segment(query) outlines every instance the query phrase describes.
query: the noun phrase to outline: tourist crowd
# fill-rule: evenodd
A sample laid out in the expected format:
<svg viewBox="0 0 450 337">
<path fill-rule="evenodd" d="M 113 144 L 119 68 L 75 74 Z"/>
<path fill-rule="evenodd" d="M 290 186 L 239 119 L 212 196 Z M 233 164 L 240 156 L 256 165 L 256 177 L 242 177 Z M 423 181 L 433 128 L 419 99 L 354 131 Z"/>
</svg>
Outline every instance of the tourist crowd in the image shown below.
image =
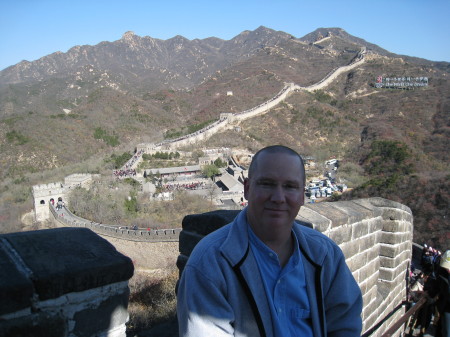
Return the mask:
<svg viewBox="0 0 450 337">
<path fill-rule="evenodd" d="M 426 303 L 413 317 L 410 324 L 410 329 L 420 329 L 421 337 L 433 324 L 435 332 L 435 337 L 450 337 L 450 249 L 443 254 L 438 250 L 425 244 L 422 250 L 420 264 L 420 269 L 412 265 L 409 274 L 408 301 L 413 305 L 419 301 L 422 296 L 426 296 Z"/>
<path fill-rule="evenodd" d="M 113 173 L 115 177 L 120 179 L 121 178 L 133 177 L 136 176 L 136 170 L 134 169 L 121 169 L 117 170 L 113 170 Z"/>
<path fill-rule="evenodd" d="M 204 189 L 205 187 L 205 182 L 195 182 L 193 183 L 185 183 L 167 184 L 163 185 L 163 188 L 168 191 L 179 190 L 191 190 Z"/>
</svg>

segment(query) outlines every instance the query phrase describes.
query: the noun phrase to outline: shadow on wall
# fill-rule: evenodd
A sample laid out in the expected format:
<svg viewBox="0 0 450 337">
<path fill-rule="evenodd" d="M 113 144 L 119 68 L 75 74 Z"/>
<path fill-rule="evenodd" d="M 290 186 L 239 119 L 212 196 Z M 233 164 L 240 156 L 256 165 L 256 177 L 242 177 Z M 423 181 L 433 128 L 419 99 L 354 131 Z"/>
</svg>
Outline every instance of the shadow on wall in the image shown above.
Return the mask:
<svg viewBox="0 0 450 337">
<path fill-rule="evenodd" d="M 92 336 L 103 335 L 126 336 L 127 311 L 129 290 L 127 281 L 132 277 L 134 268 L 130 259 L 116 251 L 112 245 L 87 228 L 61 228 L 46 230 L 6 234 L 0 236 L 0 276 L 0 336 Z"/>
</svg>

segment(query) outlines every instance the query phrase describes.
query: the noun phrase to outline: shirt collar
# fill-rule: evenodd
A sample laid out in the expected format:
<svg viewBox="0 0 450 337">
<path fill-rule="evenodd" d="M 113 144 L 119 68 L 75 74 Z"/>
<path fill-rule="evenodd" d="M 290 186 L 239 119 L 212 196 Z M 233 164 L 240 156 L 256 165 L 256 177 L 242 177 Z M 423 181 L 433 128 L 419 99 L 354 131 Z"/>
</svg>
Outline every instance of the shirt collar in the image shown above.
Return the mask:
<svg viewBox="0 0 450 337">
<path fill-rule="evenodd" d="M 276 257 L 278 262 L 278 255 L 259 238 L 254 232 L 247 221 L 247 227 L 250 243 L 261 253 L 265 255 L 272 256 Z M 295 232 L 291 229 L 291 234 L 294 239 L 294 251 L 290 258 L 294 259 L 291 261 L 296 265 L 300 262 L 300 253 L 298 240 Z"/>
</svg>

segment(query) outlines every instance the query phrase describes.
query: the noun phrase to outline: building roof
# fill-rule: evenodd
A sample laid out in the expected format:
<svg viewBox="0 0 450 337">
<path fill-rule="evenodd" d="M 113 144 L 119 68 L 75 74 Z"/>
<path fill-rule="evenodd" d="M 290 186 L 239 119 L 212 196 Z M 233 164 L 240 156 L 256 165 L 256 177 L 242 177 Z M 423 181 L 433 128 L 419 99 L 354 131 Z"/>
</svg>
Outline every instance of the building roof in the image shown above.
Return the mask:
<svg viewBox="0 0 450 337">
<path fill-rule="evenodd" d="M 227 187 L 229 191 L 240 191 L 243 189 L 243 185 L 238 180 L 228 173 L 224 173 L 217 179 L 219 180 Z"/>
<path fill-rule="evenodd" d="M 179 173 L 196 172 L 201 171 L 200 166 L 201 165 L 193 165 L 191 166 L 174 167 L 162 168 L 149 169 L 145 171 L 148 174 L 157 174 L 158 172 L 161 174 L 174 174 Z"/>
</svg>

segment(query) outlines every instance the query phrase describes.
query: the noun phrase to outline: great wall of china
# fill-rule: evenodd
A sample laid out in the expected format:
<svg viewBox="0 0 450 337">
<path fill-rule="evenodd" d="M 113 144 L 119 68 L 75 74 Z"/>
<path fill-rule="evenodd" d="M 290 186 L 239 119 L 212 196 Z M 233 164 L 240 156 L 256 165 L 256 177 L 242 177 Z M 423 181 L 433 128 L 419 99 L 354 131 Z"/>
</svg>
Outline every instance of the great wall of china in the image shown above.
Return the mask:
<svg viewBox="0 0 450 337">
<path fill-rule="evenodd" d="M 245 120 L 268 112 L 287 98 L 291 93 L 302 90 L 313 92 L 313 91 L 322 89 L 328 85 L 341 74 L 359 66 L 365 61 L 364 56 L 367 50 L 363 47 L 352 60 L 349 64 L 332 70 L 320 81 L 310 86 L 304 87 L 291 83 L 285 85 L 277 95 L 265 102 L 253 108 L 237 113 L 221 113 L 219 120 L 194 133 L 173 139 L 163 141 L 156 144 L 138 144 L 136 148 L 136 154 L 127 162 L 123 165 L 122 170 L 135 169 L 142 160 L 142 154 L 149 153 L 160 150 L 172 150 L 207 139 L 218 132 L 232 127 L 238 123 Z M 92 180 L 89 175 L 79 174 L 76 174 L 66 177 L 66 182 L 60 182 L 33 186 L 35 217 L 38 222 L 50 218 L 49 204 L 60 198 L 65 198 L 70 189 L 76 186 L 89 186 Z M 84 219 L 83 223 L 89 224 L 91 221 Z M 124 238 L 130 236 L 126 235 L 120 235 Z M 74 224 L 80 221 L 74 219 Z M 141 236 L 144 238 L 148 239 L 148 236 Z M 108 229 L 102 229 L 103 233 Z M 110 235 L 113 236 L 110 230 Z"/>
<path fill-rule="evenodd" d="M 227 223 L 236 215 L 236 211 L 222 211 L 186 216 L 180 230 L 130 230 L 96 223 L 77 217 L 66 209 L 56 210 L 52 203 L 67 194 L 71 187 L 87 185 L 92 181 L 87 175 L 74 175 L 64 182 L 37 186 L 33 187 L 36 219 L 50 218 L 59 228 L 48 230 L 0 235 L 0 257 L 8 256 L 5 261 L 13 261 L 4 266 L 11 276 L 0 289 L 0 294 L 8 299 L 17 298 L 14 305 L 0 305 L 0 334 L 15 331 L 38 333 L 44 331 L 55 331 L 54 335 L 65 336 L 81 334 L 91 336 L 106 334 L 110 336 L 126 336 L 125 325 L 127 320 L 128 280 L 133 274 L 133 266 L 130 260 L 117 252 L 111 245 L 94 233 L 130 241 L 144 241 L 150 243 L 161 241 L 179 241 L 179 254 L 177 265 L 181 272 L 188 257 L 196 244 L 203 236 Z M 363 310 L 364 336 L 379 337 L 405 312 L 402 303 L 406 296 L 405 278 L 411 259 L 413 218 L 409 207 L 379 197 L 342 202 L 309 204 L 302 207 L 298 216 L 298 221 L 308 224 L 333 239 L 343 250 L 348 264 L 363 293 L 364 306 Z M 265 113 L 285 99 L 289 94 L 298 90 L 314 91 L 323 88 L 341 74 L 364 63 L 364 48 L 349 65 L 334 70 L 321 81 L 309 87 L 302 87 L 289 83 L 272 99 L 252 109 L 235 114 L 222 114 L 218 121 L 191 135 L 151 145 L 153 149 L 173 149 L 204 139 L 234 123 Z M 39 259 L 43 251 L 54 262 L 44 267 Z M 150 145 L 140 144 L 143 153 Z M 132 164 L 136 166 L 140 158 L 134 158 Z M 392 336 L 401 336 L 400 331 Z M 11 293 L 12 286 L 16 291 Z M 100 321 L 106 324 L 95 324 Z"/>
<path fill-rule="evenodd" d="M 149 151 L 150 150 L 172 150 L 207 139 L 216 133 L 231 127 L 240 122 L 253 117 L 267 113 L 271 109 L 283 101 L 293 92 L 304 90 L 311 92 L 322 89 L 328 85 L 341 74 L 351 70 L 361 65 L 365 60 L 364 56 L 366 52 L 366 48 L 362 48 L 359 52 L 348 65 L 334 69 L 329 73 L 320 81 L 310 86 L 304 87 L 291 83 L 286 84 L 276 96 L 265 102 L 251 109 L 236 113 L 221 113 L 219 120 L 194 133 L 173 139 L 165 140 L 156 144 L 138 144 L 137 150 Z M 135 167 L 141 161 L 139 160 L 135 162 Z"/>
</svg>

